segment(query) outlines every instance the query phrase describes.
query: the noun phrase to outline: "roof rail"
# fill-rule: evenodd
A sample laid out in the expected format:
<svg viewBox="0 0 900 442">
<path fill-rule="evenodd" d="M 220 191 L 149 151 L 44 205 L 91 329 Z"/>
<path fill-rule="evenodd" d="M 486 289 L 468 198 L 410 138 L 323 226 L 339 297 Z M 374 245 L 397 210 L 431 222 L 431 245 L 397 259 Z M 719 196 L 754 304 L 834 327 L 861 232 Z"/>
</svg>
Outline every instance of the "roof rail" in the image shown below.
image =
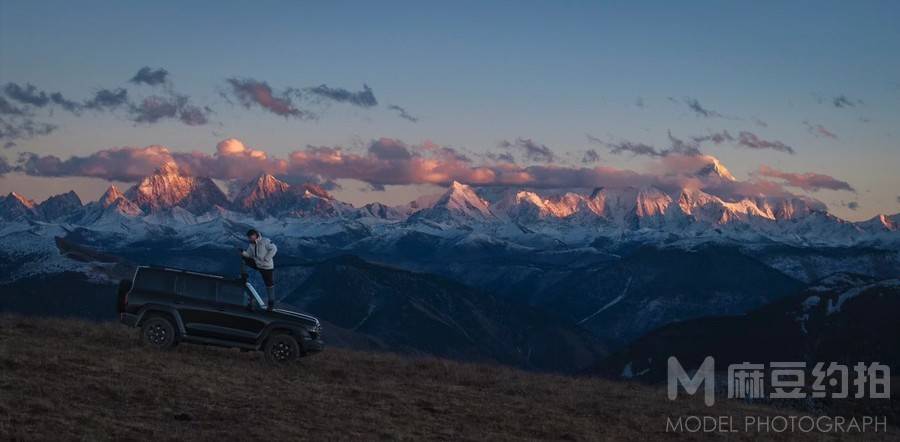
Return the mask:
<svg viewBox="0 0 900 442">
<path fill-rule="evenodd" d="M 182 269 L 164 266 L 152 265 L 142 265 L 137 268 L 145 268 L 164 271 L 195 275 L 199 276 L 208 277 L 219 279 L 228 279 L 221 275 L 192 271 L 193 270 Z"/>
</svg>

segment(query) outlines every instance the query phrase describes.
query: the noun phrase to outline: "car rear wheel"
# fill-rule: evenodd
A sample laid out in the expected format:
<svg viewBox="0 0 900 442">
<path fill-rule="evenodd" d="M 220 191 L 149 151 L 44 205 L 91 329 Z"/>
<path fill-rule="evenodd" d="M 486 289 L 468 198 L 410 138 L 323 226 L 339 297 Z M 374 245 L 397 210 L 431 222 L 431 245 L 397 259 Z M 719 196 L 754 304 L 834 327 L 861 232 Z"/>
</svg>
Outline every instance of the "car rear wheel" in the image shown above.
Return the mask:
<svg viewBox="0 0 900 442">
<path fill-rule="evenodd" d="M 158 349 L 163 350 L 172 348 L 176 342 L 176 336 L 175 327 L 169 319 L 161 316 L 153 316 L 144 321 L 142 328 L 142 343 Z"/>
<path fill-rule="evenodd" d="M 290 335 L 282 333 L 278 333 L 271 336 L 267 341 L 264 349 L 266 360 L 271 364 L 279 365 L 289 363 L 297 360 L 300 354 L 300 346 L 294 337 Z"/>
</svg>

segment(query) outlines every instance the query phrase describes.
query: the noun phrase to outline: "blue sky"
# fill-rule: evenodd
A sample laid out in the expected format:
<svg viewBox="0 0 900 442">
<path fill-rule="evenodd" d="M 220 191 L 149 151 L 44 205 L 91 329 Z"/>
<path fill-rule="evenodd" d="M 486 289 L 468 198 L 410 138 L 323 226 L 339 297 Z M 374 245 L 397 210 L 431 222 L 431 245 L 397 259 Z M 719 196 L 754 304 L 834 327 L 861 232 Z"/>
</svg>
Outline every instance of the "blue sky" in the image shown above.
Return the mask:
<svg viewBox="0 0 900 442">
<path fill-rule="evenodd" d="M 18 140 L 2 153 L 13 163 L 21 152 L 83 157 L 110 147 L 164 145 L 173 150 L 214 152 L 217 142 L 233 136 L 276 157 L 308 146 L 353 146 L 386 136 L 416 145 L 427 140 L 474 155 L 498 151 L 498 143 L 522 137 L 551 148 L 560 164 L 578 165 L 585 149 L 597 150 L 601 165 L 640 171 L 652 167 L 653 157 L 611 153 L 608 145 L 629 141 L 667 149 L 670 134 L 683 139 L 726 130 L 734 136 L 743 131 L 793 147 L 793 155 L 771 149 L 749 149 L 727 143 L 703 145 L 702 150 L 723 162 L 741 180 L 764 164 L 789 173 L 819 173 L 849 183 L 856 191 L 790 189 L 823 200 L 837 215 L 854 220 L 900 210 L 898 125 L 900 112 L 900 4 L 893 2 L 594 2 L 457 2 L 438 4 L 418 2 L 110 2 L 0 2 L 0 83 L 30 84 L 83 101 L 100 89 L 125 87 L 135 99 L 159 92 L 152 87 L 127 83 L 140 67 L 165 68 L 173 90 L 214 111 L 206 125 L 188 126 L 175 121 L 138 124 L 122 113 L 86 112 L 77 117 L 57 110 L 40 118 L 59 127 L 50 134 Z M 228 103 L 228 78 L 264 80 L 275 89 L 326 86 L 354 91 L 370 86 L 379 104 L 371 109 L 326 99 L 309 105 L 319 118 L 305 121 Z M 38 199 L 58 188 L 60 178 L 33 178 L 11 173 L 0 179 L 0 191 L 18 190 Z M 343 190 L 351 200 L 400 200 L 417 191 L 391 187 L 385 192 L 357 192 L 349 187 Z M 93 199 L 104 183 L 80 178 L 65 178 Z M 413 124 L 386 107 L 395 103 L 420 120 Z M 838 138 L 815 136 L 803 122 L 826 128 Z M 692 99 L 716 115 L 702 116 L 687 106 Z M 835 106 L 837 97 L 846 97 L 850 104 Z M 589 142 L 587 133 L 609 144 Z"/>
</svg>

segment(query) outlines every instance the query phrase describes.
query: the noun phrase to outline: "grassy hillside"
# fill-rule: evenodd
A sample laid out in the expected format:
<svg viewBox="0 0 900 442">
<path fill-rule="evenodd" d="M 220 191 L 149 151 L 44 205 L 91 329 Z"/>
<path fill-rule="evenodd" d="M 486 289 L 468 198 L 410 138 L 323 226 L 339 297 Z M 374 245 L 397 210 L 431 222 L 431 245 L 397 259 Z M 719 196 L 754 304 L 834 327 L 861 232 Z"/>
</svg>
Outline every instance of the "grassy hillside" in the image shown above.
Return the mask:
<svg viewBox="0 0 900 442">
<path fill-rule="evenodd" d="M 774 415 L 778 411 L 731 402 L 709 410 L 696 400 L 666 401 L 663 391 L 638 385 L 523 372 L 509 368 L 332 349 L 286 368 L 265 367 L 260 354 L 185 345 L 164 354 L 138 345 L 136 332 L 116 324 L 100 324 L 69 320 L 0 316 L 0 440 L 132 440 L 136 439 L 229 440 L 456 439 L 650 440 L 665 437 L 665 416 L 691 414 Z M 782 434 L 782 440 L 796 440 L 798 435 Z"/>
</svg>

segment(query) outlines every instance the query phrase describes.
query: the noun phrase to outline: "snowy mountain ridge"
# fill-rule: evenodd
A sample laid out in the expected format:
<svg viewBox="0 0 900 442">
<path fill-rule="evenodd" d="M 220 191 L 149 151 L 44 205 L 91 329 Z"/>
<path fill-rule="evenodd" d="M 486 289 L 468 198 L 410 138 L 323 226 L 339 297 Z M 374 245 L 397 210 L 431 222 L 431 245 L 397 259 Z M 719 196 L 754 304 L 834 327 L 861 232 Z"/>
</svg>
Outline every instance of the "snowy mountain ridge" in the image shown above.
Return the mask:
<svg viewBox="0 0 900 442">
<path fill-rule="evenodd" d="M 416 231 L 443 237 L 490 237 L 529 245 L 560 242 L 574 248 L 592 244 L 599 238 L 615 241 L 635 241 L 645 243 L 699 242 L 782 243 L 801 246 L 810 245 L 900 245 L 900 215 L 880 215 L 864 222 L 849 222 L 829 214 L 820 202 L 802 197 L 758 197 L 729 201 L 698 189 L 685 188 L 673 193 L 653 187 L 603 187 L 590 190 L 545 191 L 523 188 L 476 188 L 454 181 L 441 196 L 421 199 L 394 208 L 376 202 L 357 208 L 334 198 L 320 187 L 311 184 L 291 185 L 267 173 L 238 187 L 230 199 L 211 179 L 188 176 L 174 164 L 167 164 L 123 193 L 112 185 L 99 200 L 83 205 L 74 191 L 59 195 L 37 204 L 16 192 L 0 199 L 0 219 L 6 222 L 39 222 L 63 224 L 99 231 L 153 232 L 157 226 L 222 226 L 222 222 L 266 227 L 270 235 L 304 237 L 341 232 L 388 238 Z M 707 171 L 726 178 L 731 174 L 721 165 Z M 212 237 L 222 232 L 208 232 L 204 236 Z"/>
</svg>

